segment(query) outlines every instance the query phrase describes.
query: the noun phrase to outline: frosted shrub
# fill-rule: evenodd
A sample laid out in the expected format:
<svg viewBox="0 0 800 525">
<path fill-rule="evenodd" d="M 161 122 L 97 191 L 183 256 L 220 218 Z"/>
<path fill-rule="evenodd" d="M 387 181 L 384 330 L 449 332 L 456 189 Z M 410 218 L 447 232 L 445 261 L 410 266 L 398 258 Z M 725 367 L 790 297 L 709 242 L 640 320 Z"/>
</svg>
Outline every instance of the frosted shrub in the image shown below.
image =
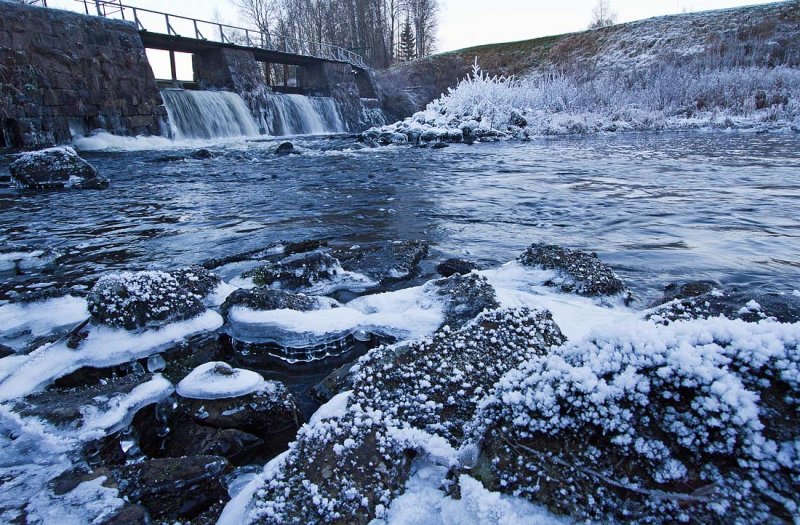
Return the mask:
<svg viewBox="0 0 800 525">
<path fill-rule="evenodd" d="M 718 318 L 701 321 L 677 322 L 665 328 L 648 325 L 632 332 L 629 327 L 614 328 L 592 341 L 568 344 L 547 355 L 538 356 L 500 379 L 495 398 L 484 403 L 476 419 L 474 438 L 483 444 L 484 481 L 503 490 L 543 503 L 552 509 L 579 517 L 650 523 L 692 522 L 713 523 L 764 523 L 788 521 L 797 515 L 800 501 L 800 359 L 800 324 L 752 323 Z"/>
</svg>

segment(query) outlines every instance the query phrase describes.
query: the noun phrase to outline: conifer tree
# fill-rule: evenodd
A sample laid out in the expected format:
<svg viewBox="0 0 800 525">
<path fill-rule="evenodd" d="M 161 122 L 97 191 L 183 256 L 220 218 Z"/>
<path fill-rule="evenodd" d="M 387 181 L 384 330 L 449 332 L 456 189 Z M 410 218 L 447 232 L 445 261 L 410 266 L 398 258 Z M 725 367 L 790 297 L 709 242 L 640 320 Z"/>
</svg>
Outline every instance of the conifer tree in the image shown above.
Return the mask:
<svg viewBox="0 0 800 525">
<path fill-rule="evenodd" d="M 400 42 L 399 59 L 402 61 L 409 61 L 416 57 L 416 45 L 415 38 L 410 20 L 407 17 L 400 35 Z"/>
</svg>

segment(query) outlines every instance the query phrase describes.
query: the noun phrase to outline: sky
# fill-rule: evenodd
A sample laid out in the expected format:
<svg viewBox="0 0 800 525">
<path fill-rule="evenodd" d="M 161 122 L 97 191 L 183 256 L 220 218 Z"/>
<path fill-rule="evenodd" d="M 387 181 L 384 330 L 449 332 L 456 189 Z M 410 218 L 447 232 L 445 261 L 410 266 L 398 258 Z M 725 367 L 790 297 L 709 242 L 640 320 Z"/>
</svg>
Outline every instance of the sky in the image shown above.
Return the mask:
<svg viewBox="0 0 800 525">
<path fill-rule="evenodd" d="M 441 0 L 440 24 L 437 51 L 448 51 L 483 44 L 514 41 L 583 30 L 588 26 L 593 8 L 598 0 L 559 0 L 554 2 L 546 0 Z M 773 0 L 610 0 L 611 8 L 620 23 L 663 15 L 768 3 Z M 237 11 L 229 0 L 123 0 L 124 4 L 198 18 L 217 19 L 232 24 L 241 23 Z M 168 60 L 161 56 L 151 56 L 157 78 L 169 77 Z M 48 4 L 55 7 L 83 8 L 82 2 L 73 0 L 48 0 Z M 186 56 L 178 59 L 179 76 L 188 79 L 191 73 L 191 65 Z M 160 18 L 157 23 L 164 23 Z"/>
</svg>

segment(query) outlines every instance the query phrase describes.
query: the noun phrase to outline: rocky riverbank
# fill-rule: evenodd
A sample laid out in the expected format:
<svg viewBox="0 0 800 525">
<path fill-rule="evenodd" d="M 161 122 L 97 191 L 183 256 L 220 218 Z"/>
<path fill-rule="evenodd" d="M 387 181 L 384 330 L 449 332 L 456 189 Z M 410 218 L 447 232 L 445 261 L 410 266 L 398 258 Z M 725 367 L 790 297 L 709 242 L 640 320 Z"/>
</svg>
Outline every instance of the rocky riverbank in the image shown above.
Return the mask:
<svg viewBox="0 0 800 525">
<path fill-rule="evenodd" d="M 434 261 L 444 276 L 421 284 L 415 279 L 429 254 L 427 243 L 406 240 L 355 246 L 317 240 L 280 243 L 177 270 L 111 273 L 90 288 L 19 296 L 1 307 L 0 440 L 3 444 L 1 515 L 4 521 L 63 519 L 97 523 L 290 523 L 390 523 L 412 512 L 466 512 L 482 523 L 524 519 L 631 519 L 663 523 L 683 520 L 689 513 L 715 523 L 750 517 L 773 523 L 796 516 L 798 501 L 797 367 L 800 360 L 800 293 L 754 295 L 706 282 L 672 284 L 658 305 L 637 305 L 619 277 L 593 254 L 534 243 L 514 261 L 500 267 L 480 269 L 470 260 Z"/>
</svg>

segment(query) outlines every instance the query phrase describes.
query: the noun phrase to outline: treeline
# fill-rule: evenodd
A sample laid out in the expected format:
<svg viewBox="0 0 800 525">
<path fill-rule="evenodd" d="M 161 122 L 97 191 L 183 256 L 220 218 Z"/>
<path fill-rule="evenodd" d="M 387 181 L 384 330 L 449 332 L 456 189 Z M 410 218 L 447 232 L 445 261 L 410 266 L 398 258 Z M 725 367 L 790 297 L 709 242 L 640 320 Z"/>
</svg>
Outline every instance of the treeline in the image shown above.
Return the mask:
<svg viewBox="0 0 800 525">
<path fill-rule="evenodd" d="M 362 55 L 372 67 L 381 68 L 402 60 L 409 60 L 431 54 L 435 48 L 439 9 L 439 0 L 233 0 L 244 19 L 266 33 L 344 47 Z"/>
</svg>

